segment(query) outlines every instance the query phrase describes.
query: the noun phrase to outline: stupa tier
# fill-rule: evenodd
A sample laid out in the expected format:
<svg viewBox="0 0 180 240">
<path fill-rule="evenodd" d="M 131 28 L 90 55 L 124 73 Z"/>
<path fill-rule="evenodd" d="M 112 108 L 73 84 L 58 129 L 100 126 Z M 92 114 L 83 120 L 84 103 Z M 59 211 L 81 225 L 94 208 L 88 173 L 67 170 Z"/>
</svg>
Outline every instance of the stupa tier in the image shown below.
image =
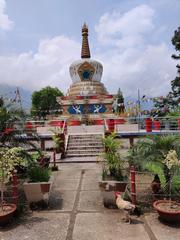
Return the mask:
<svg viewBox="0 0 180 240">
<path fill-rule="evenodd" d="M 112 114 L 112 104 L 114 100 L 113 95 L 109 95 L 101 80 L 103 72 L 103 67 L 101 63 L 97 61 L 90 58 L 91 57 L 88 39 L 88 28 L 86 24 L 82 27 L 82 42 L 81 59 L 76 61 L 71 64 L 69 69 L 71 78 L 72 79 L 72 83 L 69 89 L 68 88 L 67 96 L 57 98 L 57 100 L 60 104 L 63 109 L 63 115 L 65 116 L 82 118 L 86 116 L 86 118 L 92 118 L 99 114 Z"/>
</svg>

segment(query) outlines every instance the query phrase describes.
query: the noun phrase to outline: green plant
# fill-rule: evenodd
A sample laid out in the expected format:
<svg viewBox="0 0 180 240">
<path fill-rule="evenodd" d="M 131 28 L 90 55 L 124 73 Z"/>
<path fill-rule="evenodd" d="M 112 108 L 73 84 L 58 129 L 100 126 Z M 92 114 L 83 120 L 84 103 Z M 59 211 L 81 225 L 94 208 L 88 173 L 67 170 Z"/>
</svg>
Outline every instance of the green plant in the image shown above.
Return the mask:
<svg viewBox="0 0 180 240">
<path fill-rule="evenodd" d="M 30 182 L 48 182 L 50 178 L 50 170 L 46 168 L 41 167 L 41 166 L 36 165 L 32 167 L 28 170 L 28 177 Z"/>
<path fill-rule="evenodd" d="M 58 128 L 59 129 L 51 130 L 52 134 L 53 132 L 52 138 L 54 142 L 55 146 L 57 152 L 63 152 L 64 141 L 61 137 L 62 130 Z"/>
<path fill-rule="evenodd" d="M 147 138 L 143 140 L 137 142 L 129 152 L 129 159 L 131 164 L 136 166 L 139 170 L 149 170 L 149 171 L 160 175 L 162 183 L 167 186 L 167 191 L 169 192 L 171 187 L 171 185 L 170 187 L 172 177 L 177 175 L 179 170 L 177 162 L 180 157 L 180 137 L 176 135 L 166 135 L 162 136 L 155 136 L 152 138 Z M 165 160 L 172 154 L 172 150 L 174 155 L 173 159 L 176 159 L 176 163 L 175 160 L 173 164 L 170 169 L 166 161 Z M 173 169 L 173 173 L 172 175 L 172 171 Z M 174 156 L 176 155 L 177 157 Z M 173 167 L 176 166 L 175 168 Z"/>
<path fill-rule="evenodd" d="M 9 182 L 9 181 L 12 176 L 13 172 L 15 169 L 15 167 L 21 164 L 23 164 L 24 160 L 21 155 L 23 150 L 23 149 L 19 147 L 16 147 L 12 148 L 0 148 L 0 174 L 1 192 L 1 203 L 2 211 L 3 211 L 4 193 L 4 185 Z"/>
<path fill-rule="evenodd" d="M 117 142 L 115 133 L 112 133 L 112 134 L 104 138 L 103 141 L 105 148 L 105 152 L 103 156 L 103 157 L 106 161 L 103 165 L 103 172 L 102 177 L 104 178 L 107 176 L 116 180 L 123 180 L 122 167 L 123 162 L 119 153 L 119 142 Z"/>
</svg>

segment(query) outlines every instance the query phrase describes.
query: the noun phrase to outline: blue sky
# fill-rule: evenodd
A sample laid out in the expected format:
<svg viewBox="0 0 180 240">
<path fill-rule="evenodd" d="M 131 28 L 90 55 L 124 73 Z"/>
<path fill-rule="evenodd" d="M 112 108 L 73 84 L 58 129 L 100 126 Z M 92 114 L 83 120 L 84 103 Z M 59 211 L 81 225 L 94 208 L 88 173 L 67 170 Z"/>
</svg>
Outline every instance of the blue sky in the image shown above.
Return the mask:
<svg viewBox="0 0 180 240">
<path fill-rule="evenodd" d="M 48 85 L 60 87 L 65 93 L 71 82 L 68 68 L 71 62 L 80 58 L 81 38 L 81 27 L 84 22 L 88 23 L 90 34 L 89 38 L 92 58 L 101 61 L 104 67 L 104 72 L 102 80 L 110 92 L 115 93 L 120 86 L 126 96 L 135 96 L 139 87 L 143 94 L 154 96 L 165 94 L 170 90 L 170 82 L 176 75 L 176 62 L 171 59 L 171 56 L 174 51 L 171 40 L 174 31 L 178 26 L 180 22 L 180 0 L 174 0 L 83 0 L 32 0 L 28 1 L 22 0 L 0 0 L 0 83 L 5 83 L 15 86 L 20 86 L 29 90 L 34 90 Z"/>
</svg>

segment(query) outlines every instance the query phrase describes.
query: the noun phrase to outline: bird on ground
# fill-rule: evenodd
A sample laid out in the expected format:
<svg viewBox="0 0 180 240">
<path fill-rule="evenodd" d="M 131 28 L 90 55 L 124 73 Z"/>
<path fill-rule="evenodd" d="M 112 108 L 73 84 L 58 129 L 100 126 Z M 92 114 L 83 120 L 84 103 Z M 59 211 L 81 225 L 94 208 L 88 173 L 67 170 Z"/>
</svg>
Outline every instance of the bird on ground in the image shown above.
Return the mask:
<svg viewBox="0 0 180 240">
<path fill-rule="evenodd" d="M 154 177 L 154 179 L 151 184 L 151 188 L 154 194 L 156 194 L 160 191 L 161 187 L 161 184 L 160 179 L 157 173 Z"/>
<path fill-rule="evenodd" d="M 140 213 L 136 206 L 130 202 L 128 201 L 123 200 L 120 192 L 115 192 L 116 202 L 116 204 L 119 209 L 123 210 L 125 217 L 122 219 L 126 222 L 131 223 L 132 220 L 130 216 L 131 213 L 136 213 L 139 217 Z"/>
</svg>

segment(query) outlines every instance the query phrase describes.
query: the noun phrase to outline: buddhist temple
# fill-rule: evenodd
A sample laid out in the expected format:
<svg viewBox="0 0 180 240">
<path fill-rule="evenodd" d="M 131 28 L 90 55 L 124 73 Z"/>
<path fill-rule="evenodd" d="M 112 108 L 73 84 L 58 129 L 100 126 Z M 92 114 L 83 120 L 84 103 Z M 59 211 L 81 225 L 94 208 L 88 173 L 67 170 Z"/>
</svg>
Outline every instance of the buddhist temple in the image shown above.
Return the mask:
<svg viewBox="0 0 180 240">
<path fill-rule="evenodd" d="M 57 100 L 63 109 L 63 117 L 67 119 L 76 119 L 80 120 L 84 123 L 94 119 L 101 119 L 108 118 L 112 113 L 112 106 L 114 99 L 112 94 L 110 96 L 101 80 L 103 72 L 103 65 L 96 60 L 91 59 L 90 49 L 88 39 L 88 28 L 85 23 L 82 28 L 82 40 L 81 59 L 73 62 L 70 66 L 69 70 L 72 81 L 72 83 L 69 88 L 66 96 L 62 97 L 58 97 Z"/>
</svg>

